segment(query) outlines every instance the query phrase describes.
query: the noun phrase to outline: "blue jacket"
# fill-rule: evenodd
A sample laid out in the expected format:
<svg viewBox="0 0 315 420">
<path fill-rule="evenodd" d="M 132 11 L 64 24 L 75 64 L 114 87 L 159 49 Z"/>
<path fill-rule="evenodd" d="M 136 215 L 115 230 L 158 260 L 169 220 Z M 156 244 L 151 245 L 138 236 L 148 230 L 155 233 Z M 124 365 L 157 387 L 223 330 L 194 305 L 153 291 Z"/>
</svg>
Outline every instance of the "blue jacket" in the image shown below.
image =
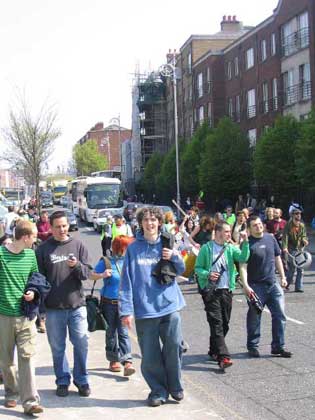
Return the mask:
<svg viewBox="0 0 315 420">
<path fill-rule="evenodd" d="M 119 298 L 119 306 L 120 316 L 125 316 L 134 314 L 136 319 L 155 318 L 163 316 L 172 313 L 181 309 L 185 306 L 185 301 L 176 280 L 169 284 L 165 285 L 161 285 L 152 275 L 152 271 L 160 259 L 162 254 L 162 245 L 160 237 L 153 243 L 147 241 L 139 231 L 136 237 L 136 241 L 129 245 L 126 253 L 122 271 Z M 182 274 L 185 269 L 185 265 L 180 255 L 173 255 L 171 259 L 178 275 Z"/>
<path fill-rule="evenodd" d="M 43 303 L 51 288 L 51 284 L 47 281 L 45 276 L 37 272 L 36 272 L 31 275 L 25 288 L 25 293 L 28 291 L 33 291 L 35 296 L 32 301 L 26 301 L 22 298 L 22 314 L 30 320 L 32 320 L 38 316 L 39 312 L 40 305 Z"/>
</svg>

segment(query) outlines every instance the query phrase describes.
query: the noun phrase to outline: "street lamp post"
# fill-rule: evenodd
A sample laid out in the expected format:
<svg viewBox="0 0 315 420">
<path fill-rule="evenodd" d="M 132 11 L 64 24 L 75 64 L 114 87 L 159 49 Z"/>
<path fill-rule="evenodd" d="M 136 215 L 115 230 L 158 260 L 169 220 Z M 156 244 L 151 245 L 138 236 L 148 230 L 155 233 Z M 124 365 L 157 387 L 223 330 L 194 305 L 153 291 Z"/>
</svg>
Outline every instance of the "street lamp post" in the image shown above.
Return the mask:
<svg viewBox="0 0 315 420">
<path fill-rule="evenodd" d="M 180 188 L 179 165 L 179 157 L 178 134 L 178 122 L 177 99 L 177 78 L 176 69 L 177 71 L 176 64 L 176 55 L 174 51 L 172 63 L 169 63 L 161 66 L 159 70 L 161 75 L 168 77 L 172 77 L 173 85 L 174 107 L 174 132 L 175 142 L 176 164 L 176 175 L 177 197 L 177 203 L 180 207 L 181 198 L 180 197 Z"/>
<path fill-rule="evenodd" d="M 118 126 L 118 136 L 119 152 L 119 156 L 120 170 L 122 173 L 122 161 L 121 144 L 121 129 L 120 118 L 120 114 L 118 114 L 118 116 L 110 119 L 110 123 L 119 125 Z"/>
</svg>

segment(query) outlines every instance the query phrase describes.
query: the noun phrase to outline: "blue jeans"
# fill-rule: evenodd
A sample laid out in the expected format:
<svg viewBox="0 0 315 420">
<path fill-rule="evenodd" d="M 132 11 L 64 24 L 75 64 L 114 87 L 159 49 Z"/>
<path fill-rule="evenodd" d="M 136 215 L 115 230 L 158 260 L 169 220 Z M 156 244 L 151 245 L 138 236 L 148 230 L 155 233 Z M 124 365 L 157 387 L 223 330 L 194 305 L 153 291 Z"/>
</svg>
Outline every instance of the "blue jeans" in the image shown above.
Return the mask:
<svg viewBox="0 0 315 420">
<path fill-rule="evenodd" d="M 141 369 L 143 376 L 151 390 L 150 397 L 160 399 L 166 401 L 170 393 L 176 393 L 182 391 L 181 376 L 182 342 L 181 320 L 179 311 L 162 317 L 135 320 L 138 339 L 142 355 Z"/>
<path fill-rule="evenodd" d="M 295 287 L 295 291 L 299 290 L 303 290 L 303 278 L 304 270 L 301 268 L 297 268 L 294 266 L 292 258 L 288 256 L 288 260 L 287 265 L 288 265 L 287 278 L 288 285 L 294 284 L 293 283 L 293 279 L 296 269 L 297 275 L 296 273 Z M 296 250 L 289 250 L 290 254 L 294 256 L 298 252 L 300 251 Z"/>
<path fill-rule="evenodd" d="M 65 353 L 67 332 L 69 331 L 69 338 L 73 346 L 74 361 L 73 374 L 74 383 L 78 385 L 83 385 L 88 383 L 87 363 L 88 345 L 87 312 L 85 306 L 74 309 L 65 309 L 55 310 L 47 309 L 46 314 L 46 326 L 48 339 L 52 352 L 54 369 L 57 385 L 69 385 L 71 380 L 70 370 L 67 358 Z"/>
<path fill-rule="evenodd" d="M 272 285 L 263 283 L 250 285 L 260 299 L 263 305 L 266 305 L 270 311 L 272 319 L 272 336 L 271 349 L 277 351 L 284 348 L 285 342 L 285 334 L 286 318 L 284 310 L 284 293 L 279 284 L 276 282 Z M 247 349 L 253 349 L 258 348 L 260 338 L 261 314 L 258 314 L 251 304 L 247 314 Z"/>
<path fill-rule="evenodd" d="M 105 302 L 101 304 L 101 309 L 104 316 L 108 324 L 108 328 L 106 331 L 106 358 L 110 361 L 120 362 L 123 363 L 127 361 L 132 362 L 131 347 L 128 332 L 128 328 L 124 327 L 120 321 L 118 309 L 118 305 L 113 304 Z"/>
</svg>

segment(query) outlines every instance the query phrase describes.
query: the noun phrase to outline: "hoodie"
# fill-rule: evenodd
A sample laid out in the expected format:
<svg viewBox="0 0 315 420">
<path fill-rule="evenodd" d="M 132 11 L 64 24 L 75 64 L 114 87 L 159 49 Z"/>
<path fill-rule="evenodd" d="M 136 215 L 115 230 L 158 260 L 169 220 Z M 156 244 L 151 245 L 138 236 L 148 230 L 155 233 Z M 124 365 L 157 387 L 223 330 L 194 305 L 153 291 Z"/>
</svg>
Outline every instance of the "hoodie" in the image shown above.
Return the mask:
<svg viewBox="0 0 315 420">
<path fill-rule="evenodd" d="M 153 318 L 161 317 L 182 309 L 185 305 L 184 299 L 176 280 L 169 284 L 161 285 L 153 275 L 152 277 L 152 271 L 161 258 L 162 252 L 162 242 L 160 236 L 153 242 L 148 242 L 140 232 L 137 232 L 136 241 L 128 246 L 122 270 L 119 299 L 119 308 L 120 316 L 125 316 L 134 314 L 136 319 Z M 178 275 L 182 274 L 185 270 L 185 266 L 181 256 L 176 254 L 172 255 L 171 259 Z"/>
<path fill-rule="evenodd" d="M 45 301 L 46 308 L 51 309 L 74 309 L 85 305 L 85 298 L 83 288 L 82 281 L 88 279 L 91 267 L 88 261 L 88 253 L 86 248 L 80 240 L 70 237 L 66 241 L 60 242 L 52 237 L 38 246 L 36 254 L 39 270 L 47 279 L 51 285 L 51 289 Z M 74 254 L 78 262 L 76 266 L 71 269 L 67 264 L 68 257 L 70 253 Z"/>
</svg>

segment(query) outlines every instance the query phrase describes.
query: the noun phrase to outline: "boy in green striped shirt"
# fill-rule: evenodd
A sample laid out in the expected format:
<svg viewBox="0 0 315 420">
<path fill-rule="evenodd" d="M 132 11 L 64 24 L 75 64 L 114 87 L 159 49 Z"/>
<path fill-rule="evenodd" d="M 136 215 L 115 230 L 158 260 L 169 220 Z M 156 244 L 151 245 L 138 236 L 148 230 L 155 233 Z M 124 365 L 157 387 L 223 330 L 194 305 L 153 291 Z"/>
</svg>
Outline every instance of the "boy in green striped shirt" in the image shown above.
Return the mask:
<svg viewBox="0 0 315 420">
<path fill-rule="evenodd" d="M 15 229 L 15 239 L 13 243 L 0 248 L 0 328 L 1 332 L 0 349 L 0 365 L 2 369 L 5 393 L 5 408 L 15 408 L 20 395 L 25 414 L 31 415 L 43 412 L 43 408 L 39 404 L 39 397 L 35 384 L 35 371 L 32 363 L 32 359 L 35 353 L 35 345 L 36 331 L 35 320 L 30 321 L 22 315 L 21 307 L 22 299 L 31 302 L 34 298 L 34 292 L 30 291 L 24 293 L 26 285 L 31 274 L 38 271 L 37 263 L 34 251 L 31 248 L 36 238 L 36 226 L 30 222 L 22 220 L 17 225 Z M 14 364 L 14 352 L 17 346 L 19 379 L 18 381 Z"/>
</svg>

